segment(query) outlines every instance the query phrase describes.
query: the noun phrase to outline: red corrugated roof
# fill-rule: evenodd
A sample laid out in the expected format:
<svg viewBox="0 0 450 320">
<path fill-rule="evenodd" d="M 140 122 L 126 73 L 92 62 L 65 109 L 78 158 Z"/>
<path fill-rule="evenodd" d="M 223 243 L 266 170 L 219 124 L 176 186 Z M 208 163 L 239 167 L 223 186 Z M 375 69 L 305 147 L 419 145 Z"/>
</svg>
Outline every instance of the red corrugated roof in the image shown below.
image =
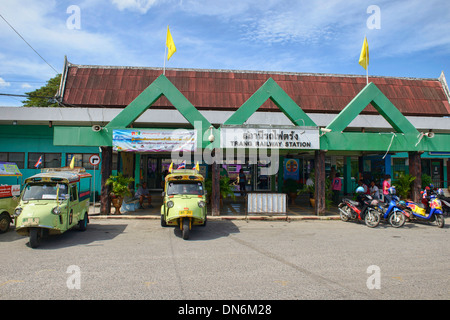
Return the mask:
<svg viewBox="0 0 450 320">
<path fill-rule="evenodd" d="M 236 110 L 271 77 L 305 112 L 329 113 L 338 113 L 363 89 L 366 83 L 365 77 L 341 75 L 306 74 L 239 71 L 166 69 L 166 76 L 195 107 L 200 110 Z M 154 81 L 163 71 L 159 68 L 113 67 L 95 66 L 87 66 L 68 64 L 62 103 L 72 106 L 83 107 L 113 107 L 124 108 Z M 450 107 L 441 82 L 437 79 L 419 79 L 384 77 L 370 77 L 370 79 L 404 115 L 429 116 L 445 116 L 450 114 Z M 154 103 L 153 108 L 167 108 L 172 107 L 168 100 L 163 97 Z M 278 109 L 273 102 L 269 100 L 258 110 L 263 111 L 274 111 Z M 377 113 L 372 106 L 368 106 L 363 113 Z"/>
</svg>

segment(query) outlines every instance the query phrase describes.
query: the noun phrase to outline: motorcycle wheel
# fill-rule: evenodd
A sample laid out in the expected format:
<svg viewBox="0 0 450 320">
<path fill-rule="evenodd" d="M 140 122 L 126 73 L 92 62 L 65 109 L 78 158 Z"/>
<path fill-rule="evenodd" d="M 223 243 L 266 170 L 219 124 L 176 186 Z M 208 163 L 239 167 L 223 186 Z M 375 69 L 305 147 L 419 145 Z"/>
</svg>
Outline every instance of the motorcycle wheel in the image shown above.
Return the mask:
<svg viewBox="0 0 450 320">
<path fill-rule="evenodd" d="M 405 224 L 406 220 L 406 218 L 404 214 L 399 212 L 393 212 L 389 217 L 389 222 L 392 227 L 397 228 L 401 227 Z"/>
<path fill-rule="evenodd" d="M 342 207 L 340 211 L 339 209 L 340 215 L 340 219 L 345 222 L 347 222 L 349 219 L 349 215 L 347 215 L 342 212 L 341 210 L 342 210 L 348 213 L 349 214 L 349 213 L 351 209 L 346 205 L 345 205 L 343 206 Z"/>
<path fill-rule="evenodd" d="M 445 223 L 445 220 L 442 214 L 435 214 L 434 217 L 434 221 L 439 228 L 443 228 Z"/>
<path fill-rule="evenodd" d="M 380 222 L 380 215 L 376 210 L 368 209 L 367 213 L 365 214 L 365 218 L 364 218 L 366 226 L 373 228 L 377 226 Z"/>
<path fill-rule="evenodd" d="M 183 219 L 182 226 L 182 238 L 185 240 L 189 239 L 189 232 L 190 234 L 189 225 L 189 219 L 185 218 L 187 219 Z"/>
</svg>

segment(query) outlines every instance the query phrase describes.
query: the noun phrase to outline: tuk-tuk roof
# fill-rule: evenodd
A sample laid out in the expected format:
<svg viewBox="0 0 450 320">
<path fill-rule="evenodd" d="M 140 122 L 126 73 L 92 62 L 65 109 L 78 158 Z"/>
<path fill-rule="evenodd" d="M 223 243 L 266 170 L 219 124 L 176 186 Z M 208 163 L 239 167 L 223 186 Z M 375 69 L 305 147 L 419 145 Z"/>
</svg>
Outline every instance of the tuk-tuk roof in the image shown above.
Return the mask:
<svg viewBox="0 0 450 320">
<path fill-rule="evenodd" d="M 0 162 L 0 177 L 3 176 L 22 176 L 22 174 L 15 163 L 11 162 Z"/>
<path fill-rule="evenodd" d="M 204 179 L 203 175 L 200 174 L 197 170 L 189 169 L 176 169 L 171 173 L 167 175 L 165 179 L 167 181 L 172 180 L 192 180 L 203 181 Z"/>
<path fill-rule="evenodd" d="M 68 183 L 79 182 L 83 178 L 89 178 L 93 176 L 86 172 L 84 168 L 78 167 L 72 169 L 68 167 L 63 167 L 61 168 L 47 168 L 43 169 L 43 172 L 32 176 L 26 179 L 25 182 L 27 183 L 31 181 L 55 182 L 59 182 Z"/>
</svg>

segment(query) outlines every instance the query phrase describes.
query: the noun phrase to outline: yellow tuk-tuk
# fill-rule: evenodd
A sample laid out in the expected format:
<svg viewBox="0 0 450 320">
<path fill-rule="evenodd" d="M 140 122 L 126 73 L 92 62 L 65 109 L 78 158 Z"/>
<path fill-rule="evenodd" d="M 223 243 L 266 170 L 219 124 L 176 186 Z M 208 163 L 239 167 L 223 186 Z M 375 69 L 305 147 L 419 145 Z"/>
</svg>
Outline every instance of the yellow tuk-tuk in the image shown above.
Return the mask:
<svg viewBox="0 0 450 320">
<path fill-rule="evenodd" d="M 178 226 L 182 232 L 182 236 L 185 240 L 189 238 L 190 229 L 195 225 L 205 226 L 207 220 L 206 193 L 204 185 L 204 178 L 197 170 L 179 169 L 166 176 L 165 181 L 165 190 L 163 194 L 164 198 L 163 204 L 161 207 L 161 224 L 163 227 L 170 226 Z"/>
<path fill-rule="evenodd" d="M 19 204 L 14 211 L 16 231 L 18 234 L 31 237 L 29 243 L 32 248 L 39 246 L 41 238 L 49 235 L 60 234 L 74 227 L 78 227 L 81 231 L 85 231 L 89 220 L 88 216 L 90 201 L 90 182 L 81 184 L 85 178 L 91 178 L 91 174 L 87 173 L 84 168 L 74 168 L 64 167 L 62 168 L 43 169 L 43 172 L 27 178 L 21 195 Z"/>
<path fill-rule="evenodd" d="M 18 178 L 23 176 L 15 163 L 7 162 L 0 162 L 0 178 L 7 177 L 17 177 L 17 184 L 3 184 L 3 179 L 0 179 L 0 233 L 4 233 L 8 231 L 13 220 L 13 216 L 14 210 L 18 204 L 19 200 L 20 192 L 20 185 L 18 181 Z"/>
</svg>

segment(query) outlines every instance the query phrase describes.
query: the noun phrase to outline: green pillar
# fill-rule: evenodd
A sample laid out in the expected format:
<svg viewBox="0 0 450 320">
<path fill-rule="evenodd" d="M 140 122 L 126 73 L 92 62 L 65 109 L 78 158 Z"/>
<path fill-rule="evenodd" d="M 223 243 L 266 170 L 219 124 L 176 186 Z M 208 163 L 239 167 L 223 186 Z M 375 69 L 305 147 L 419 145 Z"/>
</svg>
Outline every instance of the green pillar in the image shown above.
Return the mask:
<svg viewBox="0 0 450 320">
<path fill-rule="evenodd" d="M 135 185 L 135 190 L 137 190 L 136 186 L 139 184 L 140 184 L 140 163 L 141 155 L 140 153 L 136 153 L 135 156 L 135 169 L 134 173 Z"/>
</svg>

